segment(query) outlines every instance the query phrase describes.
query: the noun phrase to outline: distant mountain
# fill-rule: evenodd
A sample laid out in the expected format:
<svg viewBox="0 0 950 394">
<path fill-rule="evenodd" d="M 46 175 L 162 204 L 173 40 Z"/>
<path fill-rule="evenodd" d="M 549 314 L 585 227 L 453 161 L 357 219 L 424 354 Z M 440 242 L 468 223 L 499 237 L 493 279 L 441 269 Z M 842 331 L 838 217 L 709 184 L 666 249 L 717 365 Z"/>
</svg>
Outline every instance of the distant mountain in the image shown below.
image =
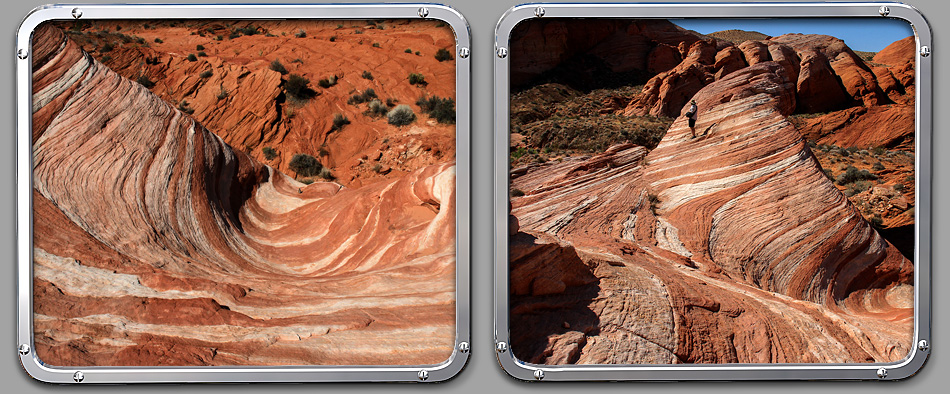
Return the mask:
<svg viewBox="0 0 950 394">
<path fill-rule="evenodd" d="M 750 40 L 764 40 L 770 38 L 768 35 L 754 31 L 749 31 L 735 29 L 719 31 L 707 34 L 705 35 L 707 36 L 722 40 L 729 41 L 738 44 Z"/>
</svg>

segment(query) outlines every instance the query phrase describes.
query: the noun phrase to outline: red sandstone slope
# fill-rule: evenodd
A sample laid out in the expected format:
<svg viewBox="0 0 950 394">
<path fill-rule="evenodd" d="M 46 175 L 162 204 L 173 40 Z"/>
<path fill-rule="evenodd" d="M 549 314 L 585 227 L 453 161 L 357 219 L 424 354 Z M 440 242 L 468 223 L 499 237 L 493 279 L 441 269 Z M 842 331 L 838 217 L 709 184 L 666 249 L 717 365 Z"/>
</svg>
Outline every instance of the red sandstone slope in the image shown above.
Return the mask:
<svg viewBox="0 0 950 394">
<path fill-rule="evenodd" d="M 304 185 L 230 147 L 218 136 L 139 85 L 116 74 L 80 50 L 58 30 L 46 26 L 36 30 L 33 62 L 34 324 L 37 355 L 45 364 L 61 366 L 116 365 L 303 365 L 336 364 L 433 364 L 448 359 L 454 340 L 454 163 L 450 160 L 354 190 L 327 181 Z"/>
<path fill-rule="evenodd" d="M 524 361 L 544 363 L 618 363 L 887 362 L 902 359 L 912 347 L 913 265 L 881 238 L 825 176 L 804 141 L 786 118 L 796 107 L 796 86 L 781 62 L 763 62 L 727 75 L 701 89 L 695 96 L 701 109 L 699 131 L 715 123 L 709 136 L 692 139 L 684 118 L 677 119 L 658 147 L 649 153 L 637 146 L 617 146 L 591 158 L 572 158 L 513 172 L 512 186 L 527 194 L 512 199 L 512 231 L 510 239 L 512 350 Z"/>
<path fill-rule="evenodd" d="M 437 61 L 434 55 L 439 48 L 454 52 L 455 41 L 452 30 L 437 21 L 388 21 L 384 23 L 361 21 L 263 21 L 256 23 L 225 21 L 184 21 L 172 22 L 100 21 L 72 35 L 100 61 L 133 82 L 143 75 L 156 84 L 149 90 L 168 102 L 195 111 L 191 116 L 236 149 L 287 174 L 294 174 L 288 167 L 294 153 L 305 153 L 317 157 L 345 186 L 356 187 L 389 178 L 397 178 L 422 167 L 455 159 L 455 126 L 435 123 L 415 103 L 422 95 L 455 98 L 455 61 Z M 379 117 L 366 116 L 367 104 L 348 105 L 349 96 L 372 88 L 384 104 L 388 98 L 412 107 L 418 118 L 415 123 L 398 129 Z M 282 80 L 289 79 L 269 67 L 276 59 L 291 73 L 307 77 L 317 96 L 303 103 L 295 103 L 284 95 Z M 105 32 L 143 38 L 144 44 L 127 43 L 100 36 Z M 332 130 L 334 114 L 344 114 L 351 123 L 340 130 Z M 240 28 L 258 28 L 257 34 L 230 37 L 233 30 Z M 409 73 L 420 73 L 425 77 L 426 85 L 410 85 Z M 318 87 L 318 80 L 338 76 L 338 84 L 327 88 Z M 278 157 L 267 161 L 262 148 L 275 148 Z M 114 49 L 104 53 L 102 47 L 107 42 L 116 42 Z M 364 71 L 372 73 L 372 80 L 361 77 Z M 377 163 L 387 171 L 373 170 Z M 188 61 L 189 54 L 197 57 L 195 61 Z"/>
</svg>

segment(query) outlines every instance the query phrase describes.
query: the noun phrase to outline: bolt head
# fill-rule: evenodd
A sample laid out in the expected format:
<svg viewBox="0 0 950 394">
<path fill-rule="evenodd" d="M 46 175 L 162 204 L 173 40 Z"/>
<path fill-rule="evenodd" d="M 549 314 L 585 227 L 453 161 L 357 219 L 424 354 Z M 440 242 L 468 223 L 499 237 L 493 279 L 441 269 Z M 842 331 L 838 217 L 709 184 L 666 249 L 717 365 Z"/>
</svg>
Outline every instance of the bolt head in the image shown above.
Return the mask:
<svg viewBox="0 0 950 394">
<path fill-rule="evenodd" d="M 881 379 L 883 379 L 887 377 L 887 371 L 886 369 L 882 367 L 877 370 L 877 376 Z"/>
<path fill-rule="evenodd" d="M 889 15 L 890 11 L 888 6 L 881 6 L 879 9 L 879 14 L 883 17 L 885 17 Z"/>
<path fill-rule="evenodd" d="M 535 16 L 540 18 L 544 16 L 545 12 L 544 8 L 540 7 L 537 7 L 534 12 Z"/>
<path fill-rule="evenodd" d="M 500 58 L 506 58 L 508 54 L 508 50 L 506 48 L 502 47 L 499 47 L 497 51 L 497 56 Z"/>
<path fill-rule="evenodd" d="M 418 15 L 423 18 L 426 18 L 429 14 L 429 10 L 425 7 L 421 7 L 418 11 Z"/>
<path fill-rule="evenodd" d="M 76 371 L 73 376 L 74 381 L 78 383 L 82 382 L 84 380 L 84 376 L 83 372 L 79 371 Z"/>
<path fill-rule="evenodd" d="M 918 342 L 918 349 L 921 351 L 925 352 L 929 350 L 930 346 L 928 341 L 923 339 Z"/>
<path fill-rule="evenodd" d="M 26 344 L 22 344 L 18 346 L 18 351 L 20 355 L 26 355 L 30 353 L 30 346 Z"/>
<path fill-rule="evenodd" d="M 930 55 L 931 51 L 929 47 L 927 46 L 922 46 L 919 52 L 922 57 L 927 57 Z"/>
<path fill-rule="evenodd" d="M 535 370 L 533 374 L 536 380 L 542 380 L 544 377 L 544 371 L 540 370 Z"/>
<path fill-rule="evenodd" d="M 424 370 L 420 370 L 418 373 L 418 378 L 420 381 L 424 381 L 428 379 L 429 375 L 428 371 Z"/>
<path fill-rule="evenodd" d="M 76 19 L 78 19 L 82 17 L 83 13 L 83 11 L 79 8 L 73 8 L 71 12 L 71 15 Z"/>
<path fill-rule="evenodd" d="M 460 49 L 458 54 L 460 58 L 468 58 L 470 54 L 470 50 L 466 47 L 464 47 Z"/>
<path fill-rule="evenodd" d="M 500 353 L 503 353 L 507 351 L 508 347 L 508 346 L 506 342 L 497 342 L 496 345 L 496 351 Z"/>
<path fill-rule="evenodd" d="M 470 350 L 470 344 L 467 342 L 460 342 L 458 346 L 458 350 L 462 353 L 468 353 Z"/>
<path fill-rule="evenodd" d="M 25 49 L 19 49 L 17 52 L 17 57 L 20 59 L 26 59 L 28 56 L 28 51 Z"/>
</svg>

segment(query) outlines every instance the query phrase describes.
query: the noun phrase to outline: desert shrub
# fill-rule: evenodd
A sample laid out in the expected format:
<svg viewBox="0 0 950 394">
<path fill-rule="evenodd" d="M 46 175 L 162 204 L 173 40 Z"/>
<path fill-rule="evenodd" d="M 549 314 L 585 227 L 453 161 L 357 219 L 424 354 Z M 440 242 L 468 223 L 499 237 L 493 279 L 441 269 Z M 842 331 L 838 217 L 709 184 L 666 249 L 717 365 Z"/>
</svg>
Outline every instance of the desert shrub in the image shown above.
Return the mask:
<svg viewBox="0 0 950 394">
<path fill-rule="evenodd" d="M 513 197 L 521 197 L 525 195 L 525 193 L 521 190 L 517 188 L 512 188 L 510 192 L 510 196 Z"/>
<path fill-rule="evenodd" d="M 892 186 L 893 190 L 900 192 L 902 192 L 905 188 L 904 184 L 899 183 Z"/>
<path fill-rule="evenodd" d="M 416 117 L 411 108 L 407 105 L 398 105 L 387 113 L 387 121 L 391 124 L 397 126 L 402 126 L 407 125 L 415 121 Z"/>
<path fill-rule="evenodd" d="M 351 123 L 347 117 L 338 113 L 333 116 L 332 126 L 331 130 L 335 131 L 342 129 L 346 125 Z"/>
<path fill-rule="evenodd" d="M 313 183 L 314 181 L 315 180 L 311 179 L 307 178 L 309 179 L 304 179 L 300 180 L 300 182 L 306 185 L 309 185 Z"/>
<path fill-rule="evenodd" d="M 300 38 L 305 38 L 307 35 L 305 31 L 301 29 L 298 29 L 298 32 L 295 33 L 295 37 Z"/>
<path fill-rule="evenodd" d="M 848 166 L 843 173 L 839 174 L 835 181 L 840 185 L 844 185 L 860 181 L 877 179 L 877 176 L 873 174 L 866 170 L 859 170 L 853 166 Z"/>
<path fill-rule="evenodd" d="M 870 181 L 857 181 L 849 184 L 847 188 L 844 190 L 844 194 L 849 197 L 867 190 L 873 185 Z"/>
<path fill-rule="evenodd" d="M 415 55 L 420 56 L 421 56 L 421 53 L 419 51 L 415 51 Z"/>
<path fill-rule="evenodd" d="M 159 38 L 155 38 L 154 41 L 156 43 L 163 43 L 163 40 Z"/>
<path fill-rule="evenodd" d="M 248 26 L 234 30 L 238 33 L 248 36 L 252 36 L 258 34 L 259 32 L 260 27 L 258 26 Z"/>
<path fill-rule="evenodd" d="M 872 226 L 877 227 L 881 227 L 883 224 L 883 220 L 879 214 L 874 214 L 869 220 L 869 222 Z"/>
<path fill-rule="evenodd" d="M 241 35 L 239 32 L 235 31 L 231 32 L 228 37 L 230 39 L 234 39 L 240 37 Z"/>
<path fill-rule="evenodd" d="M 382 165 L 380 164 L 376 164 L 372 167 L 372 171 L 379 173 L 382 169 Z"/>
<path fill-rule="evenodd" d="M 412 54 L 412 50 L 409 48 L 408 48 L 404 50 L 405 53 Z"/>
<path fill-rule="evenodd" d="M 105 63 L 111 60 L 112 59 L 111 56 L 105 55 L 107 56 L 103 56 L 100 60 L 101 63 Z"/>
<path fill-rule="evenodd" d="M 213 75 L 213 71 L 211 70 L 207 70 L 202 72 L 199 74 L 199 77 L 204 79 L 209 78 Z"/>
<path fill-rule="evenodd" d="M 358 29 L 356 30 L 354 30 L 354 34 L 363 34 L 363 31 Z"/>
<path fill-rule="evenodd" d="M 216 95 L 217 99 L 220 100 L 227 98 L 229 95 L 229 91 L 224 88 L 223 84 L 221 84 L 219 88 L 219 92 Z"/>
<path fill-rule="evenodd" d="M 876 171 L 880 171 L 885 169 L 884 165 L 880 162 L 876 162 L 872 167 L 872 169 Z"/>
<path fill-rule="evenodd" d="M 381 47 L 379 43 L 378 42 L 374 42 L 372 45 L 372 47 L 379 48 Z"/>
<path fill-rule="evenodd" d="M 883 147 L 879 146 L 871 149 L 871 153 L 876 156 L 878 156 L 884 154 L 886 151 L 887 150 Z"/>
<path fill-rule="evenodd" d="M 216 35 L 215 40 L 219 41 L 223 41 L 223 36 L 221 35 Z"/>
<path fill-rule="evenodd" d="M 658 195 L 652 193 L 648 193 L 647 197 L 650 207 L 651 212 L 655 215 L 656 215 L 657 211 L 661 202 L 658 196 Z"/>
<path fill-rule="evenodd" d="M 379 98 L 376 94 L 374 89 L 370 88 L 362 92 L 358 92 L 351 95 L 347 102 L 348 104 L 355 105 L 361 104 Z"/>
<path fill-rule="evenodd" d="M 415 103 L 421 107 L 422 112 L 427 114 L 432 118 L 436 119 L 439 123 L 448 124 L 454 124 L 456 119 L 456 113 L 454 105 L 454 100 L 450 98 L 441 98 L 434 96 L 427 98 L 423 96 Z"/>
<path fill-rule="evenodd" d="M 323 166 L 319 162 L 316 158 L 308 154 L 298 153 L 293 156 L 289 164 L 289 168 L 297 175 L 302 175 L 306 177 L 309 177 L 318 175 Z"/>
<path fill-rule="evenodd" d="M 148 77 L 144 75 L 137 77 L 137 82 L 146 88 L 149 89 L 155 86 L 155 83 L 148 78 Z"/>
<path fill-rule="evenodd" d="M 104 53 L 112 51 L 114 49 L 114 45 L 111 43 L 108 42 L 104 44 L 99 50 L 100 53 Z"/>
<path fill-rule="evenodd" d="M 193 62 L 197 61 L 197 58 L 195 54 L 190 54 L 187 56 L 187 60 Z"/>
<path fill-rule="evenodd" d="M 398 101 L 397 99 L 392 98 L 388 98 L 387 97 L 386 102 L 387 107 L 391 108 L 395 106 Z"/>
<path fill-rule="evenodd" d="M 328 168 L 324 167 L 319 171 L 318 176 L 328 181 L 331 181 L 336 179 L 335 177 Z"/>
<path fill-rule="evenodd" d="M 368 104 L 366 114 L 375 117 L 381 117 L 386 115 L 389 109 L 386 105 L 384 105 L 381 101 L 377 99 L 372 99 Z"/>
<path fill-rule="evenodd" d="M 276 150 L 271 147 L 263 147 L 262 151 L 266 160 L 272 160 L 277 157 L 277 153 Z"/>
<path fill-rule="evenodd" d="M 440 48 L 436 53 L 434 58 L 441 62 L 449 60 L 453 60 L 453 56 L 452 55 L 449 51 L 444 48 Z"/>
<path fill-rule="evenodd" d="M 284 89 L 287 95 L 298 100 L 307 100 L 315 96 L 316 92 L 309 87 L 310 80 L 297 74 L 290 74 L 284 85 Z"/>
<path fill-rule="evenodd" d="M 207 53 L 203 51 L 201 51 L 197 53 L 197 56 L 200 57 L 207 57 Z"/>
<path fill-rule="evenodd" d="M 202 51 L 206 48 L 202 45 L 198 44 L 197 46 L 196 44 L 196 50 L 201 51 Z"/>
<path fill-rule="evenodd" d="M 322 157 L 330 155 L 329 154 L 329 152 L 326 146 L 327 145 L 321 145 L 321 146 L 318 150 L 318 155 Z"/>
<path fill-rule="evenodd" d="M 829 180 L 834 181 L 835 179 L 833 172 L 829 169 L 823 169 L 823 172 L 824 174 Z"/>
<path fill-rule="evenodd" d="M 330 38 L 329 36 L 329 41 L 331 42 L 335 42 L 337 40 L 337 36 L 331 36 Z"/>
<path fill-rule="evenodd" d="M 136 43 L 141 45 L 145 45 L 146 43 L 145 39 L 141 37 L 137 37 L 134 39 Z"/>
<path fill-rule="evenodd" d="M 371 80 L 375 79 L 374 78 L 371 72 L 367 70 L 364 70 L 361 76 L 362 76 L 363 79 Z"/>
<path fill-rule="evenodd" d="M 318 81 L 318 85 L 323 88 L 328 88 L 333 86 L 337 84 L 337 77 L 335 76 L 330 76 L 329 78 L 325 78 L 321 79 Z"/>
<path fill-rule="evenodd" d="M 418 73 L 410 73 L 408 77 L 409 83 L 413 85 L 426 85 L 427 83 L 423 75 Z"/>
<path fill-rule="evenodd" d="M 190 115 L 194 113 L 196 111 L 188 106 L 191 105 L 186 101 L 182 100 L 179 104 L 178 109 L 183 112 Z"/>
<path fill-rule="evenodd" d="M 271 62 L 270 67 L 271 70 L 278 72 L 282 75 L 286 75 L 289 72 L 281 62 L 277 59 L 275 59 L 275 60 Z"/>
</svg>

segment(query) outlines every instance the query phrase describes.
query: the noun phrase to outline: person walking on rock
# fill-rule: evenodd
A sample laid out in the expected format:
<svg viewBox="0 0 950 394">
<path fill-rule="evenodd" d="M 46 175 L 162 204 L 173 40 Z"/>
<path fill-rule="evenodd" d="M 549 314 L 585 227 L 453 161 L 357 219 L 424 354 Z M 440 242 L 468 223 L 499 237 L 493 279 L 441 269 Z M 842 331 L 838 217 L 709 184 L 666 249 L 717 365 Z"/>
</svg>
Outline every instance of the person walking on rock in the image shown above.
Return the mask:
<svg viewBox="0 0 950 394">
<path fill-rule="evenodd" d="M 696 138 L 695 126 L 697 117 L 698 108 L 695 100 L 690 100 L 690 106 L 688 110 L 685 115 L 687 117 L 690 130 L 692 134 L 692 138 Z"/>
</svg>

